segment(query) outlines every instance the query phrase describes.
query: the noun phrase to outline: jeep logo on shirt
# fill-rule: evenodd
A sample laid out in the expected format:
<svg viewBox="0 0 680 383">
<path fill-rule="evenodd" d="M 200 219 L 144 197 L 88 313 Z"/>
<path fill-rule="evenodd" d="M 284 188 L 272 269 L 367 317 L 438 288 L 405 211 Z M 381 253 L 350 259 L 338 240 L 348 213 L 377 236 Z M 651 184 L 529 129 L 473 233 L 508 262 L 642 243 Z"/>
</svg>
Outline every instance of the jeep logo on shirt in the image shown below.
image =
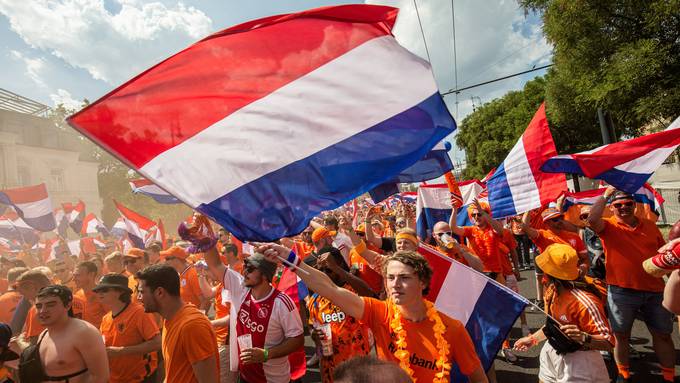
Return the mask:
<svg viewBox="0 0 680 383">
<path fill-rule="evenodd" d="M 332 314 L 325 313 L 321 313 L 321 318 L 323 323 L 340 322 L 344 321 L 346 317 L 346 315 L 344 312 L 340 311 Z"/>
</svg>

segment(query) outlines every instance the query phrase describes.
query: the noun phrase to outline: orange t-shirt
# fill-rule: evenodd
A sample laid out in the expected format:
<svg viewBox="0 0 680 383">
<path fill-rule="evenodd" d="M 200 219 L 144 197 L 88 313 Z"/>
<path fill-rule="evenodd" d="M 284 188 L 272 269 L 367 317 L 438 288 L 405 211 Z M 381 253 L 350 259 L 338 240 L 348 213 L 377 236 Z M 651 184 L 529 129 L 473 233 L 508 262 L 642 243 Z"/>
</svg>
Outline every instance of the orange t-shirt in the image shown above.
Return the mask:
<svg viewBox="0 0 680 383">
<path fill-rule="evenodd" d="M 99 301 L 97 294 L 91 291 L 86 292 L 82 289 L 81 289 L 73 295 L 78 297 L 84 301 L 84 307 L 82 315 L 82 319 L 90 323 L 97 328 L 99 328 L 103 317 L 108 311 L 104 307 Z"/>
<path fill-rule="evenodd" d="M 454 248 L 450 249 L 441 247 L 437 247 L 437 250 L 442 253 L 455 260 L 467 266 L 469 266 L 468 262 L 467 261 L 461 253 L 456 250 L 458 249 Z M 463 247 L 471 253 L 475 254 L 474 253 L 470 248 L 464 245 L 460 245 Z"/>
<path fill-rule="evenodd" d="M 333 382 L 333 374 L 334 370 L 339 364 L 356 356 L 368 355 L 371 350 L 368 334 L 368 326 L 362 324 L 356 319 L 342 312 L 340 308 L 336 306 L 324 297 L 314 294 L 308 302 L 307 307 L 309 311 L 309 321 L 310 325 L 329 323 L 331 327 L 331 335 L 333 355 L 321 357 L 321 377 L 323 382 Z M 348 290 L 353 291 L 348 284 L 344 288 Z"/>
<path fill-rule="evenodd" d="M 431 382 L 435 380 L 435 375 L 438 371 L 435 363 L 439 356 L 439 351 L 437 347 L 433 328 L 434 323 L 427 319 L 420 322 L 413 322 L 403 319 L 401 324 L 406 331 L 406 342 L 410 356 L 410 366 L 418 382 Z M 364 312 L 360 322 L 368 325 L 374 334 L 378 358 L 400 363 L 393 353 L 397 350 L 395 343 L 397 336 L 391 331 L 390 322 L 394 315 L 394 310 L 398 308 L 389 301 L 382 301 L 371 298 L 363 297 L 364 303 Z M 451 318 L 439 312 L 440 317 L 446 328 L 445 338 L 450 346 L 449 361 L 457 364 L 461 372 L 465 375 L 469 375 L 482 366 L 476 353 L 474 345 L 463 324 L 459 321 Z"/>
<path fill-rule="evenodd" d="M 221 282 L 218 287 L 218 294 L 214 297 L 215 315 L 215 319 L 220 319 L 225 317 L 230 314 L 230 303 L 222 304 L 222 294 L 223 286 Z M 227 326 L 213 328 L 215 332 L 217 339 L 217 343 L 222 345 L 226 344 L 228 338 L 229 328 L 229 324 L 225 325 Z"/>
<path fill-rule="evenodd" d="M 18 304 L 22 300 L 22 295 L 15 291 L 8 291 L 0 296 L 0 322 L 9 324 L 11 321 L 15 311 Z"/>
<path fill-rule="evenodd" d="M 36 337 L 40 335 L 45 328 L 39 323 L 37 315 L 37 311 L 34 304 L 28 311 L 23 330 L 25 338 Z M 82 319 L 85 306 L 85 301 L 81 297 L 77 296 L 73 296 L 72 306 L 72 310 L 75 318 Z"/>
<path fill-rule="evenodd" d="M 374 292 L 379 293 L 383 290 L 383 279 L 380 273 L 372 268 L 368 262 L 356 252 L 353 247 L 350 251 L 350 267 L 356 270 L 356 275 L 366 283 Z"/>
<path fill-rule="evenodd" d="M 198 275 L 194 266 L 190 264 L 180 275 L 180 295 L 182 299 L 185 303 L 191 303 L 197 307 L 201 307 L 201 292 L 198 279 Z"/>
<path fill-rule="evenodd" d="M 210 357 L 215 357 L 216 373 L 219 377 L 219 359 L 215 334 L 208 318 L 194 306 L 186 303 L 175 315 L 172 319 L 164 321 L 162 335 L 162 351 L 165 365 L 166 383 L 187 383 L 198 382 L 193 373 L 192 365 L 197 362 L 205 360 Z"/>
<path fill-rule="evenodd" d="M 138 283 L 138 282 L 134 275 L 129 275 L 128 278 L 128 286 L 132 291 L 133 297 L 139 299 L 139 295 L 137 291 Z"/>
<path fill-rule="evenodd" d="M 606 282 L 611 285 L 643 291 L 656 292 L 663 292 L 665 284 L 662 278 L 656 278 L 645 272 L 642 266 L 642 262 L 656 254 L 658 249 L 665 243 L 664 238 L 654 222 L 638 217 L 638 225 L 633 228 L 613 217 L 603 219 L 605 228 L 598 234 L 601 240 L 605 254 Z"/>
<path fill-rule="evenodd" d="M 103 317 L 100 329 L 104 342 L 106 346 L 133 346 L 150 340 L 161 333 L 152 316 L 144 312 L 144 308 L 134 301 L 114 318 L 110 312 Z M 110 383 L 141 382 L 156 370 L 158 363 L 156 351 L 145 355 L 138 354 L 109 357 Z"/>
<path fill-rule="evenodd" d="M 558 295 L 556 289 L 553 285 L 549 285 L 546 289 L 544 296 L 548 313 L 563 325 L 568 324 L 577 325 L 580 330 L 592 335 L 601 335 L 613 345 L 615 342 L 604 308 L 602 301 L 594 294 L 588 291 L 577 289 L 566 290 Z"/>
<path fill-rule="evenodd" d="M 561 231 L 556 233 L 548 229 L 539 229 L 538 232 L 538 237 L 532 240 L 542 253 L 549 246 L 555 243 L 571 245 L 579 254 L 585 253 L 587 250 L 583 241 L 577 233 L 566 231 Z"/>
<path fill-rule="evenodd" d="M 463 237 L 467 239 L 469 246 L 481 260 L 483 264 L 484 272 L 501 272 L 501 268 L 500 253 L 499 249 L 501 241 L 501 236 L 496 233 L 493 228 L 489 226 L 483 229 L 476 226 L 468 226 L 463 227 L 464 231 Z M 488 248 L 487 242 L 493 243 L 490 249 Z"/>
</svg>

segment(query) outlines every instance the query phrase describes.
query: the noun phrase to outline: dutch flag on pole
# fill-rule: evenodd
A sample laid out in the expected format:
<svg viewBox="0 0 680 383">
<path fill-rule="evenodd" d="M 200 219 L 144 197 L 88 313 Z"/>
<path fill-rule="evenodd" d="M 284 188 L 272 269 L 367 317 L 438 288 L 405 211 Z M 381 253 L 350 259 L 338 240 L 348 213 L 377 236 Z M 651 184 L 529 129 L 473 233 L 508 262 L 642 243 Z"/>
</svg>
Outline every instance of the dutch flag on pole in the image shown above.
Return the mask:
<svg viewBox="0 0 680 383">
<path fill-rule="evenodd" d="M 152 198 L 157 202 L 163 204 L 176 204 L 182 202 L 167 192 L 150 181 L 145 179 L 136 179 L 129 182 L 132 189 L 133 193 L 137 193 L 142 194 L 148 196 Z"/>
<path fill-rule="evenodd" d="M 11 189 L 0 190 L 0 204 L 12 206 L 25 223 L 31 227 L 39 231 L 44 232 L 53 231 L 56 227 L 56 223 L 53 210 L 52 203 L 48 195 L 45 184 Z"/>
<path fill-rule="evenodd" d="M 156 226 L 155 222 L 126 207 L 114 200 L 115 205 L 121 216 L 125 224 L 125 229 L 128 239 L 133 243 L 135 247 L 142 249 L 145 248 L 145 240 L 147 237 L 149 232 Z"/>
<path fill-rule="evenodd" d="M 489 368 L 518 316 L 521 314 L 528 302 L 525 298 L 470 268 L 440 253 L 428 246 L 420 245 L 417 251 L 427 259 L 433 271 L 430 287 L 430 292 L 426 298 L 434 303 L 436 308 L 441 312 L 463 323 L 471 337 L 479 357 L 485 370 Z M 452 381 L 461 381 L 462 376 L 458 371 L 458 378 L 452 370 Z"/>
<path fill-rule="evenodd" d="M 579 174 L 591 178 L 600 179 L 617 188 L 632 194 L 642 187 L 656 170 L 680 144 L 680 117 L 678 117 L 666 130 L 632 139 L 602 146 L 595 149 L 575 154 L 551 156 L 540 169 L 544 171 L 553 173 L 558 172 Z"/>
<path fill-rule="evenodd" d="M 557 154 L 554 142 L 550 132 L 545 111 L 545 103 L 542 103 L 525 131 L 510 152 L 504 161 L 487 181 L 488 197 L 493 217 L 497 219 L 516 215 L 547 204 L 559 196 L 567 188 L 565 174 L 552 174 L 541 172 L 541 167 L 545 161 Z"/>
<path fill-rule="evenodd" d="M 438 91 L 429 64 L 399 45 L 391 33 L 398 12 L 397 8 L 359 4 L 328 7 L 252 21 L 213 34 L 151 68 L 68 119 L 73 127 L 189 206 L 210 217 L 242 240 L 268 241 L 297 234 L 321 211 L 331 210 L 386 181 L 423 158 L 440 140 L 455 130 L 455 124 Z"/>
</svg>

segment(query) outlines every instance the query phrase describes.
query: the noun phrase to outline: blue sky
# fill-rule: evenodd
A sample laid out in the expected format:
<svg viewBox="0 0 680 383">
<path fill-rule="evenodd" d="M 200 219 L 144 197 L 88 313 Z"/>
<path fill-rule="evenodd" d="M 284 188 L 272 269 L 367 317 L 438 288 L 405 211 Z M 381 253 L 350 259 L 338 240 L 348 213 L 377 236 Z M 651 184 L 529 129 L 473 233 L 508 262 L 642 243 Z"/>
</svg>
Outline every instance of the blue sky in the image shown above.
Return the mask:
<svg viewBox="0 0 680 383">
<path fill-rule="evenodd" d="M 166 0 L 0 0 L 0 80 L 1 87 L 52 106 L 58 103 L 72 104 L 85 98 L 93 101 L 143 70 L 208 34 L 248 20 L 322 6 L 349 3 L 345 1 L 315 0 L 241 0 L 219 1 L 197 0 L 182 1 Z M 457 50 L 458 87 L 466 86 L 549 63 L 552 49 L 542 36 L 540 19 L 536 14 L 525 15 L 515 1 L 487 0 L 454 0 Z M 419 11 L 435 77 L 442 93 L 455 87 L 452 33 L 451 0 L 417 0 Z M 458 95 L 458 106 L 454 96 L 447 96 L 446 101 L 452 114 L 460 121 L 472 111 L 472 103 L 487 102 L 511 90 L 521 88 L 525 82 L 543 72 L 534 73 L 470 90 Z M 418 55 L 427 58 L 413 0 L 368 0 L 369 3 L 392 5 L 401 9 L 394 33 L 400 43 Z M 453 157 L 462 159 L 463 155 L 455 150 Z"/>
</svg>

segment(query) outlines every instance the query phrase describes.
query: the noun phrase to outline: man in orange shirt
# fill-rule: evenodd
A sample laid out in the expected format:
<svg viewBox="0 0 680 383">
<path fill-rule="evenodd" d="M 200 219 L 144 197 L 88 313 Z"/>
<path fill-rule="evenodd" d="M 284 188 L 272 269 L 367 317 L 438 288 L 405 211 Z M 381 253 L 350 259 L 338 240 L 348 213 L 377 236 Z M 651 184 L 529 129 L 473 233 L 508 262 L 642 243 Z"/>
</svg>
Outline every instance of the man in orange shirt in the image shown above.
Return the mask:
<svg viewBox="0 0 680 383">
<path fill-rule="evenodd" d="M 266 244 L 257 249 L 271 261 L 276 262 L 281 258 L 286 259 L 295 266 L 294 269 L 311 290 L 328 299 L 346 314 L 369 326 L 374 333 L 377 351 L 379 358 L 396 362 L 408 373 L 419 382 L 449 382 L 451 363 L 456 363 L 462 373 L 467 376 L 472 383 L 488 382 L 470 337 L 462 323 L 443 314 L 436 310 L 431 302 L 425 301 L 424 296 L 428 291 L 432 271 L 426 259 L 416 252 L 401 251 L 385 258 L 383 269 L 388 300 L 384 301 L 359 296 L 334 284 L 328 276 L 304 263 L 289 249 L 275 244 Z"/>
<path fill-rule="evenodd" d="M 157 264 L 145 268 L 137 274 L 140 292 L 145 311 L 159 313 L 164 319 L 162 334 L 162 350 L 165 368 L 166 383 L 217 383 L 219 375 L 219 359 L 215 334 L 211 324 L 207 317 L 195 307 L 184 302 L 180 296 L 180 279 L 175 269 L 165 264 Z"/>
<path fill-rule="evenodd" d="M 502 237 L 503 227 L 499 222 L 491 218 L 490 213 L 490 208 L 488 204 L 481 204 L 475 200 L 475 203 L 471 204 L 468 209 L 468 214 L 475 226 L 458 227 L 456 221 L 457 211 L 454 207 L 449 223 L 452 233 L 466 240 L 468 245 L 481 260 L 483 264 L 483 272 L 490 278 L 496 280 L 501 283 L 504 283 L 501 265 L 501 247 L 505 247 L 502 243 Z"/>
<path fill-rule="evenodd" d="M 9 289 L 0 296 L 0 323 L 10 323 L 17 306 L 22 297 L 22 296 L 16 289 L 16 281 L 19 276 L 29 269 L 16 267 L 9 270 L 7 274 Z"/>
<path fill-rule="evenodd" d="M 137 286 L 136 273 L 140 271 L 144 266 L 145 250 L 137 248 L 130 248 L 126 253 L 123 259 L 123 263 L 126 271 L 128 275 L 128 286 L 133 292 L 137 292 Z"/>
<path fill-rule="evenodd" d="M 90 323 L 97 328 L 99 328 L 103 317 L 107 311 L 99 301 L 98 296 L 91 290 L 95 287 L 98 270 L 96 264 L 90 261 L 82 261 L 76 268 L 74 274 L 74 280 L 79 290 L 73 295 L 81 299 L 85 302 L 82 319 Z"/>
<path fill-rule="evenodd" d="M 188 254 L 185 250 L 177 246 L 173 246 L 168 249 L 161 252 L 161 259 L 168 265 L 176 270 L 180 277 L 180 288 L 182 300 L 187 303 L 191 303 L 199 309 L 203 309 L 207 300 L 203 296 L 201 292 L 198 280 L 198 275 L 193 264 L 187 262 Z"/>
<path fill-rule="evenodd" d="M 671 336 L 673 329 L 673 315 L 662 306 L 664 286 L 663 279 L 647 274 L 642 267 L 643 261 L 655 255 L 658 249 L 666 243 L 655 223 L 635 215 L 635 201 L 630 194 L 617 190 L 611 186 L 594 202 L 587 223 L 600 237 L 605 254 L 606 281 L 608 285 L 607 303 L 612 327 L 616 340 L 614 351 L 619 376 L 617 382 L 630 382 L 629 359 L 629 340 L 633 323 L 638 313 L 642 313 L 642 318 L 651 334 L 654 348 L 661 365 L 664 381 L 674 381 L 675 350 Z M 607 202 L 613 215 L 609 218 L 603 219 L 602 214 Z"/>
<path fill-rule="evenodd" d="M 54 268 L 55 284 L 58 284 L 66 286 L 73 291 L 77 291 L 77 290 L 71 269 L 65 261 L 61 259 L 57 259 L 53 266 Z"/>
<path fill-rule="evenodd" d="M 484 268 L 483 263 L 480 258 L 475 255 L 471 249 L 464 245 L 459 244 L 453 237 L 450 225 L 445 222 L 441 221 L 435 224 L 433 228 L 433 236 L 436 241 L 438 250 L 455 260 L 468 266 L 478 271 L 482 272 Z M 416 247 L 413 251 L 414 251 L 418 248 Z"/>
<path fill-rule="evenodd" d="M 109 383 L 126 383 L 155 382 L 158 359 L 156 352 L 161 349 L 161 339 L 160 332 L 152 316 L 144 312 L 143 306 L 132 299 L 132 291 L 128 287 L 128 278 L 121 274 L 111 273 L 103 276 L 93 290 L 98 296 L 103 305 L 110 310 L 103 318 L 100 329 L 106 348 L 109 359 L 110 374 Z"/>
<path fill-rule="evenodd" d="M 123 262 L 123 255 L 119 251 L 115 251 L 110 254 L 104 258 L 104 262 L 106 269 L 108 273 L 123 274 L 125 270 Z"/>
</svg>

